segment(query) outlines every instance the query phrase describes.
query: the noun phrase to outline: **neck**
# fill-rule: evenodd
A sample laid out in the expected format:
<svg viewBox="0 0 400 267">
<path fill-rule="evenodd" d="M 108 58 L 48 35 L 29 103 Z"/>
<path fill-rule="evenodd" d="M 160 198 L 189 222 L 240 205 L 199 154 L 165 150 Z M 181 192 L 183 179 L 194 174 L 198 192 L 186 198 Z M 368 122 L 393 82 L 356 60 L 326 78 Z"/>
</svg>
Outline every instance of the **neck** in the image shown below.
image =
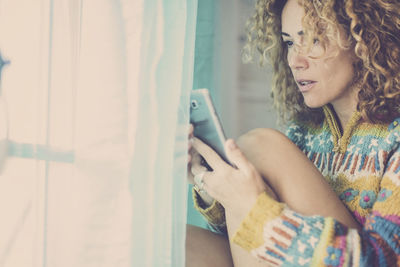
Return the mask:
<svg viewBox="0 0 400 267">
<path fill-rule="evenodd" d="M 343 129 L 345 128 L 355 111 L 356 111 L 358 102 L 358 93 L 359 89 L 357 85 L 353 85 L 352 88 L 348 89 L 347 91 L 348 95 L 347 96 L 340 99 L 340 101 L 335 101 L 331 103 L 339 121 L 338 121 L 342 128 Z"/>
<path fill-rule="evenodd" d="M 342 129 L 344 129 L 348 123 L 350 119 L 356 110 L 356 105 L 354 106 L 346 106 L 340 107 L 333 105 L 332 105 L 338 118 L 338 123 L 340 124 Z"/>
<path fill-rule="evenodd" d="M 348 114 L 342 113 L 342 122 L 346 124 L 344 128 L 340 126 L 340 120 L 337 113 L 333 109 L 328 106 L 324 106 L 323 111 L 325 115 L 326 121 L 330 129 L 332 134 L 334 147 L 334 151 L 338 151 L 341 153 L 345 152 L 352 133 L 356 125 L 359 121 L 362 115 L 358 112 L 353 112 L 349 118 Z M 343 114 L 347 117 L 345 119 L 343 116 Z"/>
</svg>

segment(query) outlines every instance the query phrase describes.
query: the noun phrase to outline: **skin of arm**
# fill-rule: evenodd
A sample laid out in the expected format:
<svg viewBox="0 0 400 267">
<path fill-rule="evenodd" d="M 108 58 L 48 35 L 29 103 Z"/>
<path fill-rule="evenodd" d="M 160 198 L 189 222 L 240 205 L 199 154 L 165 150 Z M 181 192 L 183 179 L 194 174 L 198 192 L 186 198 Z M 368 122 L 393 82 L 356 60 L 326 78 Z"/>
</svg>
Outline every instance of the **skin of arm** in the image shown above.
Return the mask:
<svg viewBox="0 0 400 267">
<path fill-rule="evenodd" d="M 361 229 L 359 225 L 326 181 L 321 173 L 315 166 L 294 143 L 283 134 L 276 130 L 272 129 L 260 129 L 250 131 L 238 139 L 238 144 L 241 148 L 244 154 L 266 181 L 273 189 L 279 197 L 280 201 L 288 205 L 289 208 L 304 215 L 319 215 L 327 217 L 332 217 L 351 228 Z"/>
</svg>

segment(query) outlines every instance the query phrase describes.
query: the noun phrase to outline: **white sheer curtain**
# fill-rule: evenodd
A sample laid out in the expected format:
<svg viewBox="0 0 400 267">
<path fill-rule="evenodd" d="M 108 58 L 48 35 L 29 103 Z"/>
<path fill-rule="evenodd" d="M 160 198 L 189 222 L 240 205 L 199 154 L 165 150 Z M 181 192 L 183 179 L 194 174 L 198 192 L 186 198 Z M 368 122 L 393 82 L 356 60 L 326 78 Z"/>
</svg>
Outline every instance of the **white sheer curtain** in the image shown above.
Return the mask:
<svg viewBox="0 0 400 267">
<path fill-rule="evenodd" d="M 186 218 L 186 139 L 188 116 L 187 100 L 192 84 L 194 41 L 197 1 L 184 0 L 0 0 L 0 52 L 11 63 L 2 71 L 2 101 L 6 100 L 8 125 L 8 156 L 0 178 L 0 266 L 20 267 L 25 266 L 184 266 L 184 249 Z"/>
</svg>

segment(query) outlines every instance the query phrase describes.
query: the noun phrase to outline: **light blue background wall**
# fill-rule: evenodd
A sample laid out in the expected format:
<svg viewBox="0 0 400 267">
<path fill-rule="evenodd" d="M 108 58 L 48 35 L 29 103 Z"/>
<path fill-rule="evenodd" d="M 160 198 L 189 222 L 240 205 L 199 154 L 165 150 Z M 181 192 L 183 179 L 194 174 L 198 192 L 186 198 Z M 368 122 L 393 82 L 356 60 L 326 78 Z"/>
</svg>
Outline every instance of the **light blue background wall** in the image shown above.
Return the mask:
<svg viewBox="0 0 400 267">
<path fill-rule="evenodd" d="M 202 0 L 198 2 L 197 26 L 196 31 L 195 56 L 193 89 L 208 88 L 217 107 L 218 108 L 219 103 L 218 94 L 216 94 L 214 84 L 214 53 L 215 23 L 215 19 L 216 1 L 212 0 Z M 187 220 L 189 224 L 200 226 L 205 228 L 206 224 L 201 215 L 193 208 L 192 191 L 192 186 L 190 186 L 188 192 L 188 216 Z"/>
</svg>

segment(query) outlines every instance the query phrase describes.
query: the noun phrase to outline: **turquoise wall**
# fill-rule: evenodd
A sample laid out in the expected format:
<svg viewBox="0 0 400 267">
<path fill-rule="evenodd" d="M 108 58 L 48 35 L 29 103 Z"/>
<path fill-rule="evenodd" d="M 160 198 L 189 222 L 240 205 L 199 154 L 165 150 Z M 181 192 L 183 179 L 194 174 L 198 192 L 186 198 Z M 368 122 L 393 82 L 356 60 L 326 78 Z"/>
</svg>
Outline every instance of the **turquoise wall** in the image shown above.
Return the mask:
<svg viewBox="0 0 400 267">
<path fill-rule="evenodd" d="M 214 51 L 215 25 L 215 11 L 216 1 L 212 0 L 202 0 L 198 2 L 198 9 L 196 29 L 195 54 L 194 69 L 194 74 L 193 89 L 208 88 L 216 105 L 218 105 L 218 100 L 214 88 L 214 67 L 213 69 Z M 187 222 L 190 224 L 199 226 L 205 228 L 206 224 L 201 215 L 193 208 L 192 193 L 192 186 L 189 186 L 188 195 L 188 215 Z"/>
</svg>

